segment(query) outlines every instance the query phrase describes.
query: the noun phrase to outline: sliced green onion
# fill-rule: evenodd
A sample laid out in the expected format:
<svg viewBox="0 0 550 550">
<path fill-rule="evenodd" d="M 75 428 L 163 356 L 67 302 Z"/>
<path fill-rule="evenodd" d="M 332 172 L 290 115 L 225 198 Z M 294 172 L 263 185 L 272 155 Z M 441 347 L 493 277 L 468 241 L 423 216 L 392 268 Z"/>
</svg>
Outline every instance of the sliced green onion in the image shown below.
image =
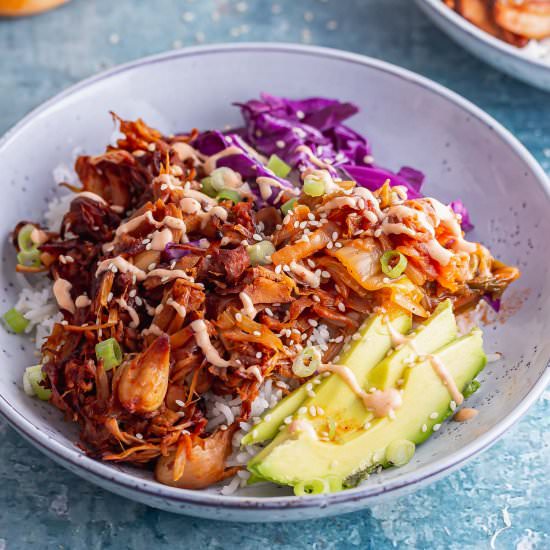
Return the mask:
<svg viewBox="0 0 550 550">
<path fill-rule="evenodd" d="M 251 265 L 267 265 L 272 262 L 270 257 L 276 250 L 272 242 L 270 241 L 262 241 L 247 247 L 247 253 L 248 253 Z"/>
<path fill-rule="evenodd" d="M 295 375 L 301 377 L 308 377 L 318 370 L 321 364 L 321 353 L 315 346 L 308 346 L 302 350 L 298 356 L 295 359 L 292 366 L 292 370 Z"/>
<path fill-rule="evenodd" d="M 415 444 L 408 440 L 395 440 L 386 447 L 385 454 L 386 461 L 397 467 L 406 465 L 412 458 L 415 452 Z"/>
<path fill-rule="evenodd" d="M 481 384 L 480 383 L 480 382 L 476 380 L 471 380 L 473 381 L 469 382 L 463 392 L 463 397 L 466 398 L 470 396 L 476 392 L 479 388 Z"/>
<path fill-rule="evenodd" d="M 300 496 L 320 494 L 326 493 L 330 491 L 330 486 L 328 482 L 324 479 L 319 478 L 315 478 L 307 481 L 302 481 L 294 486 L 294 492 L 296 496 Z"/>
<path fill-rule="evenodd" d="M 42 265 L 40 259 L 40 251 L 36 248 L 32 249 L 21 249 L 17 256 L 17 260 L 19 264 L 28 267 L 38 267 Z"/>
<path fill-rule="evenodd" d="M 24 317 L 17 309 L 13 308 L 6 312 L 3 316 L 3 318 L 6 323 L 14 332 L 18 334 L 23 332 L 27 327 L 30 321 Z"/>
<path fill-rule="evenodd" d="M 282 205 L 281 208 L 282 213 L 286 216 L 290 210 L 293 210 L 297 202 L 297 198 L 291 198 Z"/>
<path fill-rule="evenodd" d="M 48 401 L 52 394 L 51 390 L 42 386 L 40 383 L 46 379 L 45 373 L 43 373 L 41 365 L 37 365 L 26 368 L 23 377 L 23 383 L 25 392 L 30 395 L 36 395 L 40 400 Z"/>
<path fill-rule="evenodd" d="M 105 371 L 108 371 L 117 366 L 122 362 L 122 352 L 119 344 L 116 339 L 110 338 L 96 344 L 95 349 L 97 359 L 103 361 L 103 366 Z"/>
<path fill-rule="evenodd" d="M 384 274 L 391 278 L 395 278 L 399 277 L 403 273 L 407 266 L 407 258 L 403 254 L 399 252 L 394 250 L 390 250 L 385 252 L 380 259 L 381 267 Z"/>
<path fill-rule="evenodd" d="M 288 164 L 275 154 L 272 154 L 268 162 L 267 167 L 270 170 L 278 177 L 285 178 L 290 172 L 292 168 Z"/>
<path fill-rule="evenodd" d="M 210 173 L 212 187 L 218 192 L 227 187 L 231 187 L 230 182 L 235 180 L 235 176 L 239 178 L 239 182 L 243 183 L 239 175 L 231 169 L 227 167 L 219 167 L 212 171 L 211 175 Z"/>
<path fill-rule="evenodd" d="M 35 226 L 31 224 L 25 224 L 19 231 L 17 235 L 17 242 L 20 250 L 30 250 L 36 248 L 36 244 L 32 241 L 31 236 L 32 233 L 35 228 Z"/>
<path fill-rule="evenodd" d="M 325 192 L 326 187 L 325 182 L 320 177 L 310 174 L 305 177 L 303 185 L 303 191 L 307 196 L 317 197 L 322 196 Z"/>
<path fill-rule="evenodd" d="M 230 200 L 234 203 L 242 202 L 241 201 L 242 199 L 240 194 L 236 191 L 232 189 L 228 188 L 225 188 L 218 192 L 216 196 L 217 200 Z"/>
<path fill-rule="evenodd" d="M 218 190 L 217 190 L 213 187 L 212 178 L 210 176 L 203 178 L 201 181 L 201 191 L 205 194 L 211 197 L 216 197 Z"/>
</svg>

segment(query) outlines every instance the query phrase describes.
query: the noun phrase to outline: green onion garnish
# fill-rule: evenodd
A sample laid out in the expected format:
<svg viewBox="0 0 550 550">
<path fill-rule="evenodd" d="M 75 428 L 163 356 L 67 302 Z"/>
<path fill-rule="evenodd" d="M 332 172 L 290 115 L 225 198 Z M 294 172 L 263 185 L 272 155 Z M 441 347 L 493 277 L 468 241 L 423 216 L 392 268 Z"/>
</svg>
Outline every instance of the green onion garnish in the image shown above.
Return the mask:
<svg viewBox="0 0 550 550">
<path fill-rule="evenodd" d="M 212 178 L 210 176 L 203 178 L 201 181 L 201 191 L 205 194 L 211 197 L 216 197 L 218 190 L 214 189 L 212 181 Z"/>
<path fill-rule="evenodd" d="M 272 262 L 271 261 L 270 257 L 276 250 L 272 242 L 268 241 L 262 241 L 247 247 L 247 253 L 248 253 L 251 265 L 266 265 Z"/>
<path fill-rule="evenodd" d="M 408 440 L 395 440 L 387 446 L 385 453 L 385 457 L 388 462 L 395 466 L 403 466 L 411 460 L 415 452 L 415 444 Z"/>
<path fill-rule="evenodd" d="M 13 308 L 6 312 L 3 316 L 3 318 L 6 323 L 14 332 L 18 334 L 24 332 L 30 322 L 17 309 Z"/>
<path fill-rule="evenodd" d="M 21 249 L 17 256 L 17 262 L 21 265 L 28 267 L 37 267 L 41 266 L 40 255 L 40 251 L 36 248 L 31 249 Z"/>
<path fill-rule="evenodd" d="M 17 240 L 19 248 L 23 251 L 26 250 L 30 250 L 36 248 L 36 244 L 32 241 L 31 236 L 32 233 L 35 228 L 35 226 L 31 224 L 25 224 L 19 231 L 17 235 Z"/>
<path fill-rule="evenodd" d="M 281 206 L 281 212 L 286 216 L 290 210 L 293 210 L 297 202 L 297 198 L 292 198 L 287 201 Z"/>
<path fill-rule="evenodd" d="M 267 167 L 270 170 L 278 177 L 285 178 L 289 174 L 291 170 L 291 166 L 290 166 L 279 157 L 275 154 L 272 154 L 268 162 Z"/>
<path fill-rule="evenodd" d="M 307 481 L 302 481 L 294 486 L 294 492 L 296 496 L 300 496 L 320 494 L 326 493 L 330 491 L 330 486 L 329 482 L 323 479 L 319 478 L 315 478 Z"/>
<path fill-rule="evenodd" d="M 236 191 L 232 189 L 226 188 L 218 192 L 216 196 L 217 200 L 230 200 L 234 203 L 242 202 L 241 201 L 242 199 L 240 194 Z"/>
<path fill-rule="evenodd" d="M 385 252 L 380 258 L 381 268 L 384 274 L 391 278 L 396 278 L 400 276 L 405 270 L 407 266 L 407 258 L 403 254 L 399 252 L 394 250 L 390 250 Z"/>
<path fill-rule="evenodd" d="M 480 386 L 480 382 L 476 380 L 471 380 L 473 381 L 469 382 L 463 392 L 463 397 L 466 398 L 470 396 L 478 390 Z"/>
<path fill-rule="evenodd" d="M 97 359 L 103 361 L 103 366 L 105 371 L 108 371 L 117 366 L 122 362 L 122 352 L 119 344 L 116 339 L 110 338 L 96 344 L 95 349 Z"/>
<path fill-rule="evenodd" d="M 308 377 L 318 370 L 321 364 L 321 355 L 318 349 L 313 346 L 308 346 L 301 351 L 300 353 L 295 359 L 292 366 L 292 370 L 295 375 L 301 377 Z"/>
<path fill-rule="evenodd" d="M 42 386 L 40 383 L 46 379 L 45 373 L 43 373 L 41 365 L 37 365 L 26 368 L 23 377 L 23 384 L 26 392 L 30 394 L 29 387 L 32 392 L 32 394 L 37 396 L 40 400 L 48 401 L 52 394 L 51 390 Z"/>
<path fill-rule="evenodd" d="M 325 192 L 325 182 L 320 178 L 312 174 L 305 176 L 303 187 L 303 191 L 306 195 L 314 197 L 322 196 Z"/>
</svg>

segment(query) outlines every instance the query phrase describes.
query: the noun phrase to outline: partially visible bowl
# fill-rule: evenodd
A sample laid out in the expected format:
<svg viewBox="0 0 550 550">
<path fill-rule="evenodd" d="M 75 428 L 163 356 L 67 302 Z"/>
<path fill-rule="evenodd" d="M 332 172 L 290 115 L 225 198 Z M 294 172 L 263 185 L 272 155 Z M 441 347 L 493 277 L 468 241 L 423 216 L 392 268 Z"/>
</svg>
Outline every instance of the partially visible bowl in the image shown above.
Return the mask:
<svg viewBox="0 0 550 550">
<path fill-rule="evenodd" d="M 525 52 L 485 32 L 445 5 L 442 0 L 416 0 L 417 5 L 432 21 L 454 40 L 470 52 L 487 63 L 513 77 L 546 91 L 550 91 L 550 63 L 530 56 Z"/>
<path fill-rule="evenodd" d="M 550 186 L 541 167 L 517 140 L 491 117 L 454 93 L 422 77 L 383 62 L 336 50 L 279 44 L 243 44 L 186 49 L 143 59 L 101 74 L 72 87 L 30 114 L 0 141 L 0 179 L 4 196 L 0 202 L 0 233 L 2 241 L 0 300 L 6 310 L 14 303 L 20 282 L 14 274 L 14 254 L 6 236 L 19 219 L 38 219 L 52 193 L 51 173 L 61 162 L 70 163 L 76 146 L 91 154 L 101 151 L 114 132 L 109 109 L 126 118 L 140 117 L 167 133 L 196 126 L 208 128 L 239 124 L 240 115 L 231 102 L 256 97 L 262 91 L 294 97 L 318 95 L 350 100 L 362 108 L 351 124 L 371 139 L 378 162 L 391 168 L 407 165 L 418 167 L 427 174 L 426 192 L 445 201 L 461 198 L 469 208 L 476 226 L 471 239 L 484 241 L 501 260 L 519 266 L 523 274 L 503 303 L 510 317 L 505 324 L 497 323 L 485 330 L 486 350 L 504 352 L 505 361 L 488 365 L 482 376 L 483 386 L 469 401 L 481 413 L 467 424 L 447 423 L 426 443 L 420 446 L 413 460 L 405 468 L 385 470 L 354 490 L 312 497 L 295 497 L 273 486 L 254 486 L 235 496 L 222 496 L 214 489 L 193 492 L 157 484 L 149 472 L 91 460 L 76 447 L 76 426 L 63 421 L 60 413 L 50 405 L 25 396 L 21 382 L 23 367 L 34 363 L 33 345 L 0 329 L 0 411 L 21 434 L 42 451 L 78 475 L 124 496 L 170 511 L 217 519 L 248 521 L 273 521 L 307 519 L 356 510 L 384 497 L 416 489 L 445 475 L 496 441 L 527 410 L 548 383 L 550 372 L 545 369 L 550 355 L 550 299 L 549 258 L 544 253 L 550 233 Z M 517 311 L 508 307 L 523 296 L 526 300 Z"/>
</svg>

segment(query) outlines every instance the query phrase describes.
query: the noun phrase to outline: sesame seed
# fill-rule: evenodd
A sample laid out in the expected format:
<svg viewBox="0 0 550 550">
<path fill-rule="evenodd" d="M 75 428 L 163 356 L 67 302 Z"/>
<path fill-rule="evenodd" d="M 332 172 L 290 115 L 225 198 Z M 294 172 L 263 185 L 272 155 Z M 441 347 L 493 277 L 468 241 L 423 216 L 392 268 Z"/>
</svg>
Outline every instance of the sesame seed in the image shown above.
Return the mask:
<svg viewBox="0 0 550 550">
<path fill-rule="evenodd" d="M 327 249 L 332 249 L 334 245 L 334 244 L 331 240 L 326 246 Z"/>
<path fill-rule="evenodd" d="M 240 313 L 236 313 L 235 315 L 235 319 L 239 322 L 243 321 L 242 320 L 242 314 Z"/>
<path fill-rule="evenodd" d="M 310 268 L 315 268 L 316 265 L 314 261 L 310 259 L 307 259 L 307 262 Z"/>
<path fill-rule="evenodd" d="M 388 411 L 388 417 L 392 420 L 394 420 L 396 417 L 395 411 L 393 409 L 390 409 L 389 413 Z"/>
<path fill-rule="evenodd" d="M 228 426 L 224 424 L 220 425 L 220 430 L 222 431 L 226 431 L 228 428 Z"/>
<path fill-rule="evenodd" d="M 309 408 L 309 412 L 311 416 L 315 417 L 317 415 L 317 411 L 315 406 L 311 405 Z"/>
<path fill-rule="evenodd" d="M 439 430 L 441 428 L 441 424 L 437 423 L 439 424 L 434 424 L 433 428 L 432 428 L 434 432 Z"/>
<path fill-rule="evenodd" d="M 151 250 L 152 248 L 152 244 L 150 243 L 148 243 L 145 247 L 146 250 Z"/>
<path fill-rule="evenodd" d="M 356 341 L 360 339 L 361 339 L 361 334 L 357 332 L 358 333 L 354 333 L 352 337 L 352 340 Z"/>
<path fill-rule="evenodd" d="M 266 416 L 265 414 L 264 420 L 268 422 L 271 420 L 272 416 L 271 414 L 267 414 Z"/>
<path fill-rule="evenodd" d="M 155 269 L 156 265 L 156 263 L 152 262 L 154 263 L 149 264 L 147 268 L 148 271 L 150 271 L 154 269 Z"/>
<path fill-rule="evenodd" d="M 317 414 L 320 416 L 324 415 L 325 413 L 324 409 L 321 407 L 317 406 Z"/>
<path fill-rule="evenodd" d="M 423 424 L 421 430 L 424 434 L 427 430 L 427 425 L 425 424 Z"/>
<path fill-rule="evenodd" d="M 287 272 L 291 272 L 289 271 L 291 270 L 289 266 L 285 264 L 285 265 L 282 266 L 283 271 Z"/>
<path fill-rule="evenodd" d="M 321 301 L 320 297 L 317 295 L 312 295 L 313 302 L 314 301 L 318 303 L 322 302 Z"/>
<path fill-rule="evenodd" d="M 339 235 L 338 236 L 338 232 L 334 231 L 331 236 L 332 240 L 337 240 Z"/>
<path fill-rule="evenodd" d="M 263 355 L 262 352 L 257 352 L 255 355 L 255 356 L 257 359 L 261 359 Z"/>
<path fill-rule="evenodd" d="M 135 296 L 135 301 L 136 305 L 140 306 L 143 305 L 143 301 L 140 296 Z"/>
<path fill-rule="evenodd" d="M 456 402 L 453 400 L 451 400 L 450 405 L 450 407 L 451 411 L 455 411 L 457 406 Z"/>
<path fill-rule="evenodd" d="M 107 297 L 107 302 L 109 302 L 113 299 L 113 295 L 114 296 L 112 292 L 109 292 L 108 296 Z"/>
<path fill-rule="evenodd" d="M 437 412 L 432 412 L 429 416 L 430 419 L 437 419 L 439 415 Z"/>
<path fill-rule="evenodd" d="M 185 405 L 185 403 L 181 400 L 175 400 L 175 404 L 179 406 L 180 407 L 184 407 Z"/>
<path fill-rule="evenodd" d="M 278 140 L 277 142 L 276 140 L 276 145 L 279 149 L 283 149 L 285 146 L 286 145 L 284 141 L 282 140 Z"/>
<path fill-rule="evenodd" d="M 282 270 L 282 265 L 277 265 L 274 270 L 276 274 L 280 274 Z"/>
<path fill-rule="evenodd" d="M 293 225 L 294 228 L 298 229 L 300 225 L 300 222 L 299 221 L 295 221 Z"/>
<path fill-rule="evenodd" d="M 346 311 L 346 307 L 345 307 L 344 303 L 340 302 L 341 303 L 338 303 L 337 307 L 339 311 L 344 312 Z"/>
<path fill-rule="evenodd" d="M 337 248 L 342 248 L 343 246 L 343 244 L 339 242 L 336 242 L 334 246 Z"/>
<path fill-rule="evenodd" d="M 256 233 L 256 234 L 253 235 L 253 239 L 257 241 L 262 241 L 262 236 Z"/>
<path fill-rule="evenodd" d="M 136 433 L 135 436 L 136 438 L 141 440 L 143 439 L 143 435 L 140 433 Z"/>
<path fill-rule="evenodd" d="M 370 428 L 371 424 L 370 422 L 365 422 L 365 424 L 363 426 L 364 429 L 366 429 Z"/>
<path fill-rule="evenodd" d="M 310 382 L 308 382 L 305 387 L 306 391 L 311 391 L 313 388 L 313 384 Z"/>
<path fill-rule="evenodd" d="M 307 223 L 308 222 L 304 221 L 300 223 L 299 226 L 301 229 L 305 229 L 307 225 Z"/>
<path fill-rule="evenodd" d="M 298 413 L 302 415 L 307 413 L 307 408 L 303 406 L 298 409 Z"/>
<path fill-rule="evenodd" d="M 288 425 L 292 422 L 292 416 L 288 416 L 284 419 L 284 423 Z"/>
<path fill-rule="evenodd" d="M 264 310 L 267 315 L 271 317 L 274 315 L 271 309 L 267 307 Z"/>
<path fill-rule="evenodd" d="M 313 327 L 317 327 L 318 326 L 318 322 L 316 320 L 312 319 L 308 319 L 308 324 Z"/>
<path fill-rule="evenodd" d="M 331 276 L 329 272 L 325 270 L 324 269 L 321 273 L 321 276 L 324 278 L 330 278 L 330 276 Z"/>
<path fill-rule="evenodd" d="M 254 332 L 253 330 L 253 335 L 257 337 L 261 337 L 261 332 L 257 330 L 255 330 Z"/>
</svg>

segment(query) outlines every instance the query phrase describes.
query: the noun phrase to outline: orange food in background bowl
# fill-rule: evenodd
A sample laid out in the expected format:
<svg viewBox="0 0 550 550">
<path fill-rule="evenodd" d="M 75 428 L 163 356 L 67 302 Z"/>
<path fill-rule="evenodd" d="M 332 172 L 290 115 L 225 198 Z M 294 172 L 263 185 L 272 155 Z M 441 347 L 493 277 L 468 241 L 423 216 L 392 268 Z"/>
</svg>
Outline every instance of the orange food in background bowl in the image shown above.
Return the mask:
<svg viewBox="0 0 550 550">
<path fill-rule="evenodd" d="M 54 8 L 70 0 L 0 0 L 0 16 L 7 16 L 12 17 L 30 15 L 34 14 Z"/>
</svg>

